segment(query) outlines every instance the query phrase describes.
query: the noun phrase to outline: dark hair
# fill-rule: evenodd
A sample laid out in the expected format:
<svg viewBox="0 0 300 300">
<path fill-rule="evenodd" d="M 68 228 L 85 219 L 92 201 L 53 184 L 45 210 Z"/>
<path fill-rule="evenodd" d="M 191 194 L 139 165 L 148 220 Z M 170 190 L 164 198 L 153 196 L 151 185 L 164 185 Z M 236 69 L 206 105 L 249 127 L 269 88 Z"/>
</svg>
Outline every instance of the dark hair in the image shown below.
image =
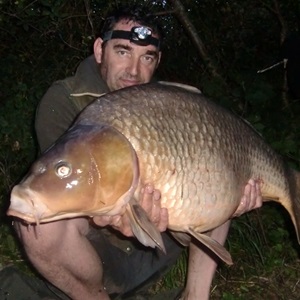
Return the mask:
<svg viewBox="0 0 300 300">
<path fill-rule="evenodd" d="M 115 24 L 122 20 L 126 20 L 135 22 L 142 26 L 146 26 L 152 29 L 153 33 L 158 35 L 160 42 L 163 38 L 163 32 L 158 20 L 158 17 L 150 13 L 149 12 L 149 7 L 138 5 L 134 5 L 132 6 L 123 6 L 116 9 L 109 13 L 104 22 L 99 35 L 100 37 L 108 31 L 113 30 Z"/>
</svg>

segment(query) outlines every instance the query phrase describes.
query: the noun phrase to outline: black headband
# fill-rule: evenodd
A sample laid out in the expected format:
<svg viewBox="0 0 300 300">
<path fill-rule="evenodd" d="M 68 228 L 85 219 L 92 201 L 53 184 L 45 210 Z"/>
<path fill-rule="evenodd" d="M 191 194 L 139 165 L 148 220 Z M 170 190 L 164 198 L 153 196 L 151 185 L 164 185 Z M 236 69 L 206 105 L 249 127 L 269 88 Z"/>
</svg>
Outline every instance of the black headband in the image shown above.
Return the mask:
<svg viewBox="0 0 300 300">
<path fill-rule="evenodd" d="M 115 30 L 105 32 L 101 37 L 103 40 L 103 42 L 113 39 L 126 39 L 131 41 L 131 42 L 141 46 L 153 45 L 159 49 L 160 47 L 160 41 L 158 38 L 154 38 L 152 35 L 152 31 L 149 27 L 141 26 L 136 26 L 131 29 L 131 31 Z"/>
</svg>

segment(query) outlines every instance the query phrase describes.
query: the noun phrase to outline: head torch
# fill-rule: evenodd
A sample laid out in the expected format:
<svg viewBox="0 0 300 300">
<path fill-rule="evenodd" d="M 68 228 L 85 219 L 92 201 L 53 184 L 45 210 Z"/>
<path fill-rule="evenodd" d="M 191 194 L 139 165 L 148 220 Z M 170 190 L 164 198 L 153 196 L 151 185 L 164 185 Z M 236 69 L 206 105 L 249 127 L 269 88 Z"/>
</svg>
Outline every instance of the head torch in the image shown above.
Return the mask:
<svg viewBox="0 0 300 300">
<path fill-rule="evenodd" d="M 134 43 L 141 46 L 153 45 L 159 49 L 160 47 L 160 41 L 159 39 L 152 36 L 152 32 L 151 28 L 144 26 L 136 26 L 131 29 L 131 31 L 115 30 L 108 31 L 104 33 L 101 37 L 103 41 L 104 42 L 113 39 L 123 39 L 130 40 L 130 42 Z"/>
</svg>

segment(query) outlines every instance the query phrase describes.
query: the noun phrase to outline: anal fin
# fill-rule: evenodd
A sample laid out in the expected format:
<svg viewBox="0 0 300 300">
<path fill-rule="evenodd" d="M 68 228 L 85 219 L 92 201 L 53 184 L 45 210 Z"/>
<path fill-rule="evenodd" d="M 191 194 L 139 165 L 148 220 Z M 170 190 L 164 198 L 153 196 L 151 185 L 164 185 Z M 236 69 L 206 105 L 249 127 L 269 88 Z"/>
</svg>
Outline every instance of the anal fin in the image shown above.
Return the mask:
<svg viewBox="0 0 300 300">
<path fill-rule="evenodd" d="M 207 235 L 202 233 L 199 233 L 194 230 L 191 228 L 189 228 L 188 233 L 190 234 L 203 244 L 209 249 L 213 252 L 228 265 L 232 265 L 233 263 L 230 253 L 220 244 L 216 241 Z"/>
</svg>

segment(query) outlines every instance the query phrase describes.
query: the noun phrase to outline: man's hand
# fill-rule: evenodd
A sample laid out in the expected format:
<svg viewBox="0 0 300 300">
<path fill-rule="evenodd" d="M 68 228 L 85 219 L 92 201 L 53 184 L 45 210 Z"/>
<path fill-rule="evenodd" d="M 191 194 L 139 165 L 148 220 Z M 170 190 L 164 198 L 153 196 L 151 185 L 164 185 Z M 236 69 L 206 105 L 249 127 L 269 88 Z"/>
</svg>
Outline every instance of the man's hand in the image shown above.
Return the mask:
<svg viewBox="0 0 300 300">
<path fill-rule="evenodd" d="M 146 212 L 149 218 L 156 226 L 161 233 L 167 229 L 168 221 L 168 212 L 166 208 L 162 208 L 160 199 L 161 195 L 158 190 L 154 189 L 153 185 L 148 184 L 141 190 L 140 197 L 140 203 L 139 203 Z M 125 213 L 124 215 L 110 216 L 97 216 L 93 218 L 94 223 L 99 226 L 103 227 L 109 225 L 116 229 L 126 236 L 130 237 L 134 235 L 131 229 L 130 222 L 128 217 Z"/>
<path fill-rule="evenodd" d="M 237 217 L 251 210 L 258 208 L 262 206 L 262 199 L 260 187 L 260 183 L 259 182 L 252 179 L 250 179 L 247 184 L 244 190 L 244 194 L 241 199 L 239 206 L 233 215 L 233 217 Z"/>
</svg>

